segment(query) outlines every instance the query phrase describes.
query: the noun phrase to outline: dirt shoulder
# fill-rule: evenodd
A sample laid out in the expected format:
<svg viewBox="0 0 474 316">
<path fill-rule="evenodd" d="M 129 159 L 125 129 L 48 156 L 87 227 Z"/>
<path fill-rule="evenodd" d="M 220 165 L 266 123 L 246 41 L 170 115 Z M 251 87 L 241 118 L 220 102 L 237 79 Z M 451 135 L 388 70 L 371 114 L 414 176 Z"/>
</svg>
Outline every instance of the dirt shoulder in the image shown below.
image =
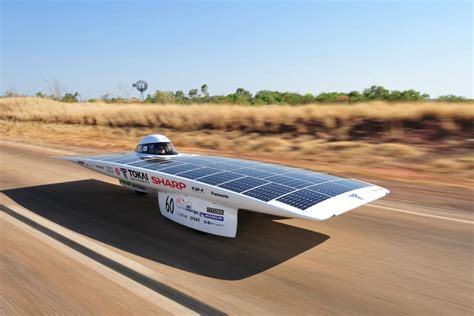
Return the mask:
<svg viewBox="0 0 474 316">
<path fill-rule="evenodd" d="M 401 147 L 396 144 L 383 144 L 377 145 L 360 142 L 322 142 L 313 149 L 315 153 L 306 153 L 297 147 L 312 141 L 303 137 L 293 139 L 293 147 L 280 146 L 276 145 L 269 150 L 262 150 L 263 142 L 283 140 L 281 138 L 269 140 L 257 136 L 239 135 L 235 133 L 220 133 L 198 132 L 181 133 L 170 130 L 159 130 L 171 138 L 179 151 L 219 155 L 264 161 L 304 168 L 367 180 L 381 180 L 472 189 L 474 160 L 473 155 L 466 150 L 453 150 L 448 154 L 439 154 L 428 148 Z M 140 137 L 156 132 L 156 130 L 140 128 L 131 129 L 36 123 L 18 123 L 3 121 L 1 125 L 2 140 L 37 145 L 79 153 L 100 153 L 132 151 Z M 417 151 L 414 158 L 412 151 Z"/>
</svg>

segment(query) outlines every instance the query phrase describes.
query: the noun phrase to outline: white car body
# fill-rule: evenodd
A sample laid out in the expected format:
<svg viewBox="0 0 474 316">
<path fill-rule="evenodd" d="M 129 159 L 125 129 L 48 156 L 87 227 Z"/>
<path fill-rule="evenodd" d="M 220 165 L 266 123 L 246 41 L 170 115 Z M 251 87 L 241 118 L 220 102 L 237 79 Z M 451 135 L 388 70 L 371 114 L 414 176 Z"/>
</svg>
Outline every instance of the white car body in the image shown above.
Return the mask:
<svg viewBox="0 0 474 316">
<path fill-rule="evenodd" d="M 74 162 L 84 167 L 120 180 L 121 184 L 136 191 L 142 192 L 157 193 L 161 213 L 174 221 L 186 226 L 213 234 L 229 237 L 235 237 L 237 229 L 238 210 L 243 209 L 261 213 L 285 217 L 321 221 L 348 211 L 383 197 L 389 193 L 388 189 L 354 180 L 364 186 L 332 196 L 305 209 L 299 208 L 279 201 L 280 197 L 265 201 L 244 194 L 254 188 L 239 193 L 228 189 L 183 177 L 178 174 L 171 174 L 163 171 L 130 165 L 134 163 L 161 165 L 185 158 L 189 161 L 214 158 L 213 157 L 187 154 L 179 154 L 164 156 L 137 153 L 129 154 L 73 157 L 62 157 L 62 159 Z M 330 175 L 320 174 L 305 170 L 261 163 L 261 165 L 274 170 L 281 168 L 283 174 L 299 174 L 317 177 Z M 139 141 L 141 145 L 151 142 L 170 142 L 166 137 L 159 135 L 150 135 Z M 342 178 L 333 179 L 317 185 L 322 188 L 330 183 L 345 183 Z M 295 189 L 281 196 L 287 196 L 297 191 L 311 192 L 305 188 Z M 246 162 L 242 160 L 222 158 L 226 163 L 239 162 Z M 121 158 L 131 160 L 128 164 L 120 163 Z M 255 167 L 245 167 L 234 172 L 245 169 L 259 170 Z M 195 169 L 206 169 L 205 165 Z M 171 200 L 174 206 L 171 212 Z M 171 170 L 172 166 L 164 169 Z M 133 160 L 136 154 L 136 162 Z M 110 159 L 119 161 L 107 161 Z"/>
</svg>

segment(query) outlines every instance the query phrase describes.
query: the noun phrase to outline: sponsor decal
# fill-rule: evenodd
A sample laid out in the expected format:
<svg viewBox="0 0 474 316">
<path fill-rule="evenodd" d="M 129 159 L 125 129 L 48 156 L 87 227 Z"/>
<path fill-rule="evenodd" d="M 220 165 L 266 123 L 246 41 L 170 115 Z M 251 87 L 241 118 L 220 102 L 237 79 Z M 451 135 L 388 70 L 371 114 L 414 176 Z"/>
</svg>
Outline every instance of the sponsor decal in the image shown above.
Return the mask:
<svg viewBox="0 0 474 316">
<path fill-rule="evenodd" d="M 221 223 L 217 223 L 206 220 L 202 221 L 204 222 L 204 224 L 210 225 L 221 226 L 221 227 L 225 225 Z"/>
<path fill-rule="evenodd" d="M 194 216 L 190 216 L 190 219 L 191 221 L 200 222 L 201 219 L 197 217 Z"/>
<path fill-rule="evenodd" d="M 187 219 L 188 215 L 181 212 L 177 212 L 177 215 L 186 219 Z"/>
<path fill-rule="evenodd" d="M 218 197 L 227 198 L 228 200 L 229 196 L 224 194 L 218 193 L 211 191 L 211 195 L 218 196 Z"/>
<path fill-rule="evenodd" d="M 210 207 L 207 207 L 207 212 L 210 213 L 220 215 L 224 215 L 224 211 L 223 209 L 219 209 Z"/>
<path fill-rule="evenodd" d="M 136 171 L 131 169 L 122 168 L 118 168 L 120 169 L 120 172 L 126 179 L 138 182 L 145 183 L 149 183 L 149 181 L 148 174 L 144 172 L 140 171 Z M 117 169 L 116 167 L 116 171 L 117 173 Z"/>
<path fill-rule="evenodd" d="M 189 208 L 184 209 L 188 212 L 192 213 L 190 214 L 198 215 L 199 213 L 199 212 Z"/>
<path fill-rule="evenodd" d="M 115 173 L 114 172 L 113 167 L 109 166 L 105 166 L 106 171 L 111 174 Z"/>
<path fill-rule="evenodd" d="M 95 165 L 96 168 L 100 169 L 104 169 L 104 167 L 100 165 Z"/>
<path fill-rule="evenodd" d="M 115 168 L 115 173 L 118 177 L 120 175 L 120 171 L 119 168 Z"/>
<path fill-rule="evenodd" d="M 224 221 L 224 217 L 222 216 L 215 215 L 213 214 L 209 214 L 201 212 L 198 214 L 202 217 L 203 217 L 214 220 L 223 221 Z"/>
<path fill-rule="evenodd" d="M 182 190 L 186 188 L 186 184 L 185 183 L 172 180 L 170 180 L 162 178 L 156 176 L 152 176 L 151 179 L 151 181 L 155 184 L 160 186 L 164 186 L 180 190 Z"/>
<path fill-rule="evenodd" d="M 350 195 L 349 196 L 349 197 L 354 198 L 361 200 L 364 200 L 364 198 L 360 197 L 358 194 L 354 193 Z"/>
<path fill-rule="evenodd" d="M 78 161 L 76 162 L 80 165 L 84 165 L 84 161 Z"/>
<path fill-rule="evenodd" d="M 202 188 L 197 187 L 193 186 L 192 189 L 195 193 L 196 192 L 203 193 L 204 189 Z"/>
<path fill-rule="evenodd" d="M 183 198 L 182 197 L 178 197 L 176 200 L 176 202 L 177 206 L 186 209 L 188 211 L 192 211 L 192 203 L 191 201 L 187 201 Z"/>
</svg>

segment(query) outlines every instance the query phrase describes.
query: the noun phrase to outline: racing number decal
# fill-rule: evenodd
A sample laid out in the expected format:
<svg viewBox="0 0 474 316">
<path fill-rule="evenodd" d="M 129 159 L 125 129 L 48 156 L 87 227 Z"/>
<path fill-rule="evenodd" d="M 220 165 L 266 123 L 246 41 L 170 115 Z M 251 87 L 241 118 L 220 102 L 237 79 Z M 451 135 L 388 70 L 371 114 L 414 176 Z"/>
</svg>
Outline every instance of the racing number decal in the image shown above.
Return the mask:
<svg viewBox="0 0 474 316">
<path fill-rule="evenodd" d="M 170 198 L 170 196 L 167 196 L 166 200 L 166 204 L 165 206 L 166 212 L 173 214 L 174 212 L 174 202 L 173 198 Z"/>
</svg>

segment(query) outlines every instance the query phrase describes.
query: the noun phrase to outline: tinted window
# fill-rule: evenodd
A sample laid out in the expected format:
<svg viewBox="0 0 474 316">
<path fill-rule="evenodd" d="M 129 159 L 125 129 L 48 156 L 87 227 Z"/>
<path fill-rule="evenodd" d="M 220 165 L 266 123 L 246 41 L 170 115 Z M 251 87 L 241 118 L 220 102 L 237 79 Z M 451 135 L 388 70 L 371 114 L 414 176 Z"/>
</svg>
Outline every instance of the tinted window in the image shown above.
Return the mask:
<svg viewBox="0 0 474 316">
<path fill-rule="evenodd" d="M 171 143 L 167 142 L 163 142 L 161 143 L 155 143 L 139 145 L 137 146 L 136 151 L 140 153 L 154 154 L 157 155 L 176 155 L 177 153 L 174 147 Z"/>
</svg>

